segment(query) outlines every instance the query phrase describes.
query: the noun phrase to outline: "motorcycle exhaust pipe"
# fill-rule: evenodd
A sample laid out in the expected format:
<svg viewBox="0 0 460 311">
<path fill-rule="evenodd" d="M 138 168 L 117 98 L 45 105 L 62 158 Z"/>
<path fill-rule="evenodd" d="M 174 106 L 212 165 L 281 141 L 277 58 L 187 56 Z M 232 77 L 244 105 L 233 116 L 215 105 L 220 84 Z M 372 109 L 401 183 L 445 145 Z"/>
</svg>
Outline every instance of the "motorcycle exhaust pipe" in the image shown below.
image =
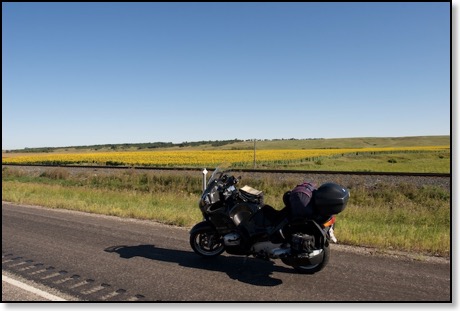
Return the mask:
<svg viewBox="0 0 460 311">
<path fill-rule="evenodd" d="M 281 258 L 288 257 L 291 253 L 291 249 L 289 248 L 276 248 L 271 251 L 271 257 L 274 258 Z"/>
</svg>

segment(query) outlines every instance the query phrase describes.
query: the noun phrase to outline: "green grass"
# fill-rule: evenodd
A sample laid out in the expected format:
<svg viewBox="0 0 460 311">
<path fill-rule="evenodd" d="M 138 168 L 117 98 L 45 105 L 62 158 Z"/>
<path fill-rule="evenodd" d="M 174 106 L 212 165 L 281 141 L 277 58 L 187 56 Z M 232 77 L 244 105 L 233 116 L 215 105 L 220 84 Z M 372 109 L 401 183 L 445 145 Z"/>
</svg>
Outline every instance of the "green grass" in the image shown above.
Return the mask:
<svg viewBox="0 0 460 311">
<path fill-rule="evenodd" d="M 2 174 L 2 200 L 11 202 L 29 204 L 123 217 L 154 220 L 164 223 L 190 227 L 201 220 L 202 216 L 197 205 L 201 190 L 201 176 L 175 175 L 166 172 L 160 173 L 127 171 L 119 172 L 113 175 L 96 175 L 89 172 L 71 176 L 65 168 L 50 169 L 39 176 L 27 175 L 14 168 L 6 168 Z M 417 187 L 406 184 L 380 184 L 370 188 L 360 185 L 342 185 L 350 189 L 351 197 L 346 210 L 337 217 L 336 234 L 341 244 L 368 246 L 384 249 L 411 251 L 428 254 L 446 256 L 450 254 L 450 192 L 444 189 L 435 187 Z M 281 180 L 268 176 L 255 179 L 247 178 L 244 183 L 264 191 L 266 203 L 281 209 L 281 199 L 284 192 L 294 187 L 300 181 L 294 178 Z"/>
<path fill-rule="evenodd" d="M 136 191 L 121 191 L 102 189 L 93 189 L 85 187 L 71 186 L 65 186 L 57 184 L 27 183 L 16 181 L 9 181 L 3 183 L 2 190 L 3 200 L 23 204 L 29 204 L 49 207 L 52 208 L 60 208 L 85 212 L 129 218 L 157 220 L 159 222 L 181 226 L 189 226 L 199 220 L 201 215 L 198 209 L 190 202 L 197 201 L 196 197 L 192 197 L 185 194 L 166 193 L 162 194 L 141 193 Z"/>
<path fill-rule="evenodd" d="M 428 251 L 432 254 L 447 254 L 450 247 L 450 196 L 448 192 L 439 188 L 427 187 L 418 188 L 409 184 L 389 185 L 381 184 L 372 189 L 366 189 L 358 187 L 350 190 L 353 196 L 351 204 L 342 217 L 337 229 L 341 234 L 341 238 L 349 244 L 376 246 L 382 248 L 399 249 L 409 251 L 421 252 Z"/>
<path fill-rule="evenodd" d="M 450 173 L 450 152 L 441 152 L 427 151 L 425 152 L 415 152 L 413 153 L 403 152 L 368 154 L 350 154 L 339 156 L 322 157 L 314 161 L 307 161 L 287 164 L 278 168 L 305 170 L 319 170 L 340 171 L 373 172 L 390 172 L 435 173 Z"/>
</svg>

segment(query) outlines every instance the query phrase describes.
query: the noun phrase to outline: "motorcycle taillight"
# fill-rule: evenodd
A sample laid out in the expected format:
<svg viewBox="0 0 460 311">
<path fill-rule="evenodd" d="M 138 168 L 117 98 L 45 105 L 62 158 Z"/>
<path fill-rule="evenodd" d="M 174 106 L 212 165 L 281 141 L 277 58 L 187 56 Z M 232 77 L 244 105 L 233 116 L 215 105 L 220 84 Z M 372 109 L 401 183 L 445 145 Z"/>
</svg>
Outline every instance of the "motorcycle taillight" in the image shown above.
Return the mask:
<svg viewBox="0 0 460 311">
<path fill-rule="evenodd" d="M 332 226 L 335 222 L 336 221 L 336 217 L 334 214 L 330 219 L 323 224 L 323 227 L 328 227 Z"/>
</svg>

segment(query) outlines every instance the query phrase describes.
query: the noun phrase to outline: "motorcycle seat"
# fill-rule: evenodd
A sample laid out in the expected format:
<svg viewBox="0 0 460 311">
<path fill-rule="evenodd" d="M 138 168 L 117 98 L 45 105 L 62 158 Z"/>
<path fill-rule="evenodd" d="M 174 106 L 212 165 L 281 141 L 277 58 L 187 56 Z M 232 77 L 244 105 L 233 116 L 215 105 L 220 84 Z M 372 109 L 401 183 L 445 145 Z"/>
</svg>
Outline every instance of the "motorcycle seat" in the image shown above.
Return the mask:
<svg viewBox="0 0 460 311">
<path fill-rule="evenodd" d="M 274 209 L 271 205 L 265 205 L 250 217 L 250 221 L 257 227 L 273 227 L 277 225 L 287 217 L 287 209 L 278 210 Z"/>
</svg>

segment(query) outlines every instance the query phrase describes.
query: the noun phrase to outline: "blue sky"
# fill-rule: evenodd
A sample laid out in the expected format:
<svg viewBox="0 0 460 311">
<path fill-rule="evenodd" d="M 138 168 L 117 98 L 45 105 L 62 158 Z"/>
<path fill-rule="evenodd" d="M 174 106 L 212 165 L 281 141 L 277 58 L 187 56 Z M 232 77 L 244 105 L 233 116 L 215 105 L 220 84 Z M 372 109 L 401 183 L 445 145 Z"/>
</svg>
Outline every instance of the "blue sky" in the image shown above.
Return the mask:
<svg viewBox="0 0 460 311">
<path fill-rule="evenodd" d="M 2 3 L 2 149 L 124 143 L 197 141 L 201 140 L 298 138 L 385 137 L 450 134 L 451 105 L 450 100 L 450 3 L 237 3 Z"/>
</svg>

